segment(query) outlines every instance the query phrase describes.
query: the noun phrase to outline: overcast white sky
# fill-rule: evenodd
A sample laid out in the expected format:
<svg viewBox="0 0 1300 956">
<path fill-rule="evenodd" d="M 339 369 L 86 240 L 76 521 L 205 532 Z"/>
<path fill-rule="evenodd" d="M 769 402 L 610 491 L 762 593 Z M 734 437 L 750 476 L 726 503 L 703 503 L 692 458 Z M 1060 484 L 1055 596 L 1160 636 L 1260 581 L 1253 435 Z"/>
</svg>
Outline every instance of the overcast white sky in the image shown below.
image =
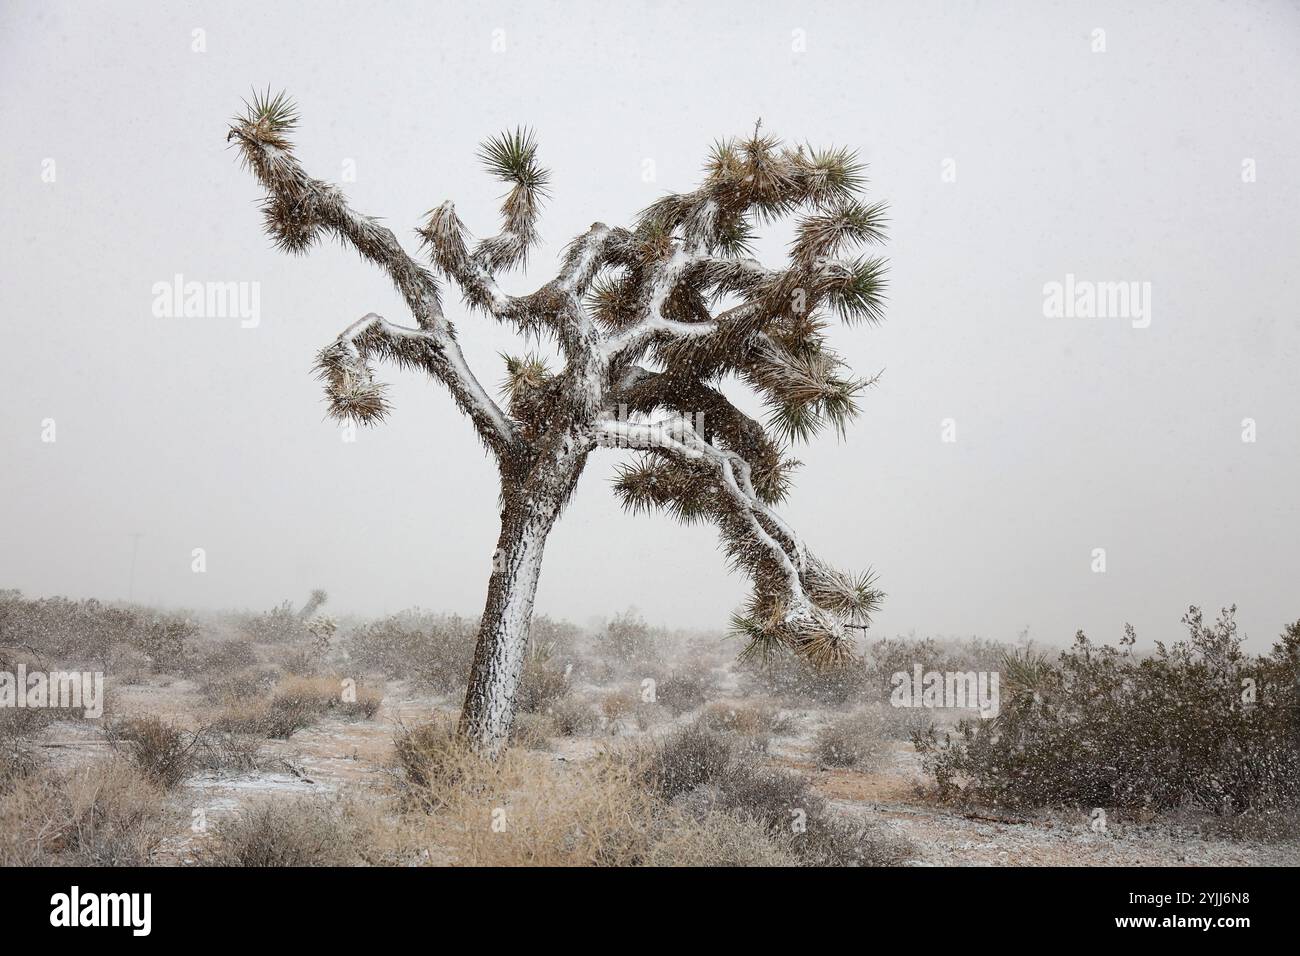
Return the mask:
<svg viewBox="0 0 1300 956">
<path fill-rule="evenodd" d="M 378 612 L 416 605 L 478 615 L 496 532 L 496 475 L 448 398 L 424 379 L 392 373 L 396 414 L 349 445 L 327 420 L 310 368 L 315 351 L 367 310 L 409 320 L 386 278 L 337 246 L 289 259 L 261 236 L 255 184 L 225 145 L 226 122 L 253 85 L 290 90 L 303 112 L 298 153 L 314 175 L 338 181 L 350 159 L 357 176 L 344 187 L 359 210 L 383 216 L 409 244 L 420 215 L 448 197 L 478 234 L 493 232 L 499 187 L 475 166 L 475 144 L 506 126 L 532 125 L 554 177 L 542 248 L 511 292 L 542 284 L 563 244 L 595 220 L 621 224 L 662 192 L 691 189 L 712 139 L 763 127 L 796 140 L 857 147 L 870 166 L 872 196 L 892 203 L 890 306 L 883 327 L 836 330 L 835 343 L 863 374 L 886 370 L 846 442 L 828 438 L 797 451 L 805 465 L 786 512 L 817 552 L 847 569 L 874 565 L 889 596 L 874 632 L 1067 639 L 1079 628 L 1112 641 L 1131 620 L 1143 641 L 1176 637 L 1185 606 L 1234 603 L 1257 648 L 1300 615 L 1297 257 L 1300 233 L 1300 11 L 1291 3 L 680 3 L 4 3 L 0 8 L 1 181 L 0 588 L 119 599 L 128 595 L 132 533 L 140 533 L 135 598 L 185 607 L 264 606 L 325 586 L 337 611 Z M 596 456 L 548 548 L 538 608 L 580 621 L 636 605 L 655 623 L 721 628 L 748 586 L 726 572 L 711 531 L 621 513 L 607 485 L 616 452 Z M 238 318 L 156 318 L 151 287 L 180 273 L 188 280 L 260 283 L 261 325 L 242 329 Z M 1044 317 L 1044 285 L 1064 278 L 1151 283 L 1151 321 Z M 478 376 L 494 388 L 514 339 L 448 296 L 449 309 Z M 191 573 L 193 548 L 206 548 L 207 573 Z M 1093 573 L 1093 548 L 1106 549 L 1106 573 Z M 763 247 L 769 261 L 783 252 L 778 234 Z M 42 442 L 43 420 L 55 419 L 56 442 Z M 1244 418 L 1256 421 L 1256 442 L 1242 441 Z M 941 441 L 943 420 L 955 421 L 956 442 Z"/>
</svg>

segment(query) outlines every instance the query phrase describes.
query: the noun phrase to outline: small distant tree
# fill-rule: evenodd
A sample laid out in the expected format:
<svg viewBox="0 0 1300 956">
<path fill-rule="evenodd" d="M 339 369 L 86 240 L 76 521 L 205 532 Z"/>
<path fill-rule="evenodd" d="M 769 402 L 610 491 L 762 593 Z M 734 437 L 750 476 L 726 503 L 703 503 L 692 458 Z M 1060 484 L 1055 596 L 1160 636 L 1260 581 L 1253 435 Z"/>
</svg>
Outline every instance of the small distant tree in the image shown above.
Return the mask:
<svg viewBox="0 0 1300 956">
<path fill-rule="evenodd" d="M 522 266 L 538 240 L 537 223 L 550 182 L 531 132 L 519 128 L 486 141 L 478 155 L 490 174 L 506 185 L 500 233 L 474 243 L 450 201 L 436 207 L 417 230 L 430 266 L 414 258 L 381 221 L 353 210 L 338 187 L 307 175 L 289 139 L 298 117 L 287 96 L 255 95 L 228 130 L 249 169 L 265 189 L 264 228 L 283 251 L 305 254 L 323 237 L 335 237 L 387 272 L 414 318 L 413 328 L 368 312 L 320 351 L 317 366 L 333 417 L 365 424 L 381 421 L 389 410 L 385 387 L 373 375 L 378 360 L 425 372 L 448 390 L 498 467 L 501 527 L 459 730 L 481 750 L 493 754 L 506 742 L 512 720 L 545 543 L 593 450 L 604 447 L 638 452 L 618 469 L 615 490 L 627 510 L 662 510 L 685 522 L 715 523 L 732 564 L 752 578 L 753 594 L 732 626 L 749 640 L 745 655 L 789 651 L 829 665 L 853 655 L 852 627 L 865 627 L 881 598 L 870 572 L 850 577 L 817 558 L 773 507 L 787 495 L 795 462 L 788 447 L 830 428 L 842 434 L 870 380 L 855 378 L 825 340 L 829 317 L 876 324 L 882 316 L 885 263 L 878 257 L 848 257 L 852 247 L 883 241 L 884 205 L 862 202 L 863 170 L 852 151 L 788 147 L 762 131 L 714 144 L 699 189 L 658 199 L 626 229 L 595 223 L 565 248 L 556 276 L 529 295 L 508 295 L 497 282 L 501 274 Z M 442 303 L 439 275 L 456 283 L 469 311 L 556 344 L 560 367 L 535 354 L 507 356 L 502 408 L 469 368 Z M 788 263 L 771 269 L 750 256 L 757 225 L 797 215 Z M 727 400 L 719 384 L 735 377 L 759 393 L 769 413 L 763 424 Z"/>
</svg>

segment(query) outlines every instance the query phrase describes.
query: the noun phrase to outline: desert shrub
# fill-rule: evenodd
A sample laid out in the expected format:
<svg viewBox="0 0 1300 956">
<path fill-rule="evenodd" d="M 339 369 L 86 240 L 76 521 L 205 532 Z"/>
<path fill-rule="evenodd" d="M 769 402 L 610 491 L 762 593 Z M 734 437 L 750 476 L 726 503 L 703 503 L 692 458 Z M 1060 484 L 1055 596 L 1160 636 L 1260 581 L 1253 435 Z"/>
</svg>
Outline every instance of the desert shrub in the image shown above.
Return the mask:
<svg viewBox="0 0 1300 956">
<path fill-rule="evenodd" d="M 1158 643 L 1154 654 L 1141 657 L 1132 651 L 1137 637 L 1129 627 L 1119 648 L 1093 645 L 1081 632 L 1055 663 L 1029 653 L 1007 656 L 1002 669 L 1005 676 L 999 715 L 993 720 L 962 721 L 955 734 L 932 731 L 917 736 L 917 746 L 942 795 L 996 805 L 1149 808 L 1193 807 L 1220 814 L 1284 810 L 1300 807 L 1300 707 L 1297 700 L 1297 677 L 1300 672 L 1300 621 L 1290 626 L 1267 657 L 1249 658 L 1241 650 L 1232 607 L 1211 626 L 1194 606 L 1183 619 L 1189 637 L 1169 647 Z"/>
<path fill-rule="evenodd" d="M 0 867 L 66 864 L 85 866 L 140 866 L 149 862 L 162 839 L 165 825 L 162 792 L 126 761 L 111 758 L 58 775 L 35 774 L 18 781 L 9 791 L 0 795 Z"/>
<path fill-rule="evenodd" d="M 305 715 L 310 719 L 328 715 L 352 718 L 370 719 L 377 713 L 382 701 L 382 694 L 374 688 L 357 684 L 352 684 L 350 696 L 355 699 L 345 699 L 344 681 L 338 677 L 314 677 L 293 676 L 276 685 L 270 704 L 271 710 Z"/>
<path fill-rule="evenodd" d="M 0 707 L 0 738 L 10 739 L 30 736 L 37 733 L 58 719 L 59 711 L 53 708 L 13 707 Z M 78 716 L 82 713 L 79 709 Z"/>
<path fill-rule="evenodd" d="M 231 817 L 220 821 L 214 826 L 210 838 L 197 853 L 202 865 L 240 867 L 291 867 L 348 865 L 358 862 L 359 857 L 354 845 L 354 834 L 343 812 L 336 806 L 318 801 L 299 800 L 291 802 L 263 801 L 244 808 Z"/>
<path fill-rule="evenodd" d="M 646 862 L 650 866 L 677 867 L 788 867 L 800 865 L 800 861 L 791 848 L 792 839 L 776 839 L 765 826 L 751 819 L 713 810 L 697 818 L 687 817 L 668 828 L 650 850 Z"/>
<path fill-rule="evenodd" d="M 436 844 L 446 852 L 451 863 L 474 866 L 625 866 L 645 864 L 658 837 L 671 831 L 674 817 L 641 786 L 634 765 L 603 755 L 575 764 L 559 764 L 551 758 L 513 746 L 495 759 L 479 758 L 455 737 L 451 721 L 437 721 L 400 732 L 397 742 L 399 764 L 419 812 L 404 815 L 404 827 L 414 835 L 408 840 L 416 845 Z"/>
<path fill-rule="evenodd" d="M 575 764 L 563 764 L 520 747 L 511 747 L 494 759 L 481 758 L 454 734 L 454 724 L 448 719 L 401 730 L 395 741 L 400 778 L 407 806 L 431 815 L 422 827 L 462 865 L 637 865 L 643 863 L 659 831 L 658 804 L 641 784 L 635 765 L 603 755 Z M 500 819 L 504 827 L 493 826 Z"/>
<path fill-rule="evenodd" d="M 814 755 L 824 766 L 837 767 L 850 767 L 861 770 L 872 769 L 878 764 L 883 754 L 882 731 L 883 723 L 878 711 L 873 707 L 866 707 L 836 717 L 817 733 L 814 744 Z"/>
<path fill-rule="evenodd" d="M 604 731 L 611 735 L 618 735 L 634 726 L 641 731 L 645 731 L 662 718 L 665 712 L 658 704 L 644 700 L 641 693 L 630 688 L 608 691 L 600 697 L 599 703 L 600 711 L 604 718 Z"/>
<path fill-rule="evenodd" d="M 223 772 L 246 772 L 258 769 L 260 744 L 256 738 L 207 727 L 191 732 L 151 716 L 115 722 L 109 729 L 109 738 L 152 783 L 164 790 L 175 789 L 196 771 Z"/>
<path fill-rule="evenodd" d="M 1016 649 L 1012 644 L 975 637 L 971 637 L 943 643 L 948 657 L 942 670 L 966 671 L 992 671 L 997 669 L 1008 654 L 1013 654 Z M 1019 639 L 1022 644 L 1029 646 L 1028 630 L 1022 632 Z"/>
<path fill-rule="evenodd" d="M 765 750 L 771 735 L 789 730 L 790 719 L 782 720 L 776 707 L 769 702 L 760 700 L 740 703 L 718 702 L 708 705 L 696 720 L 698 726 L 711 732 L 732 734 L 748 739 L 751 749 Z"/>
<path fill-rule="evenodd" d="M 632 768 L 603 755 L 575 765 L 558 765 L 550 757 L 514 750 L 493 761 L 471 761 L 456 784 L 442 793 L 439 834 L 450 842 L 457 864 L 479 866 L 643 866 L 661 830 L 660 805 L 641 787 Z M 501 830 L 490 825 L 498 817 L 505 823 Z"/>
<path fill-rule="evenodd" d="M 550 738 L 558 734 L 553 719 L 548 715 L 533 713 L 521 713 L 516 716 L 510 731 L 509 741 L 512 746 L 518 746 L 530 750 L 544 751 L 550 749 Z"/>
<path fill-rule="evenodd" d="M 141 615 L 135 610 L 105 605 L 95 599 L 74 601 L 61 597 L 25 600 L 18 591 L 0 592 L 0 644 L 25 646 L 37 653 L 60 659 L 104 660 L 113 644 L 133 642 L 132 637 L 141 625 Z"/>
<path fill-rule="evenodd" d="M 855 657 L 839 665 L 818 665 L 794 654 L 776 654 L 765 661 L 760 658 L 746 659 L 741 665 L 741 670 L 747 681 L 769 695 L 781 700 L 803 700 L 838 706 L 849 702 L 875 698 L 875 692 L 867 689 L 867 673 L 864 663 Z"/>
<path fill-rule="evenodd" d="M 273 669 L 248 669 L 229 674 L 221 674 L 203 678 L 199 684 L 200 695 L 209 703 L 220 704 L 253 700 L 268 695 L 275 682 L 278 673 Z"/>
<path fill-rule="evenodd" d="M 727 737 L 693 725 L 673 733 L 652 749 L 642 768 L 642 780 L 661 798 L 670 801 L 694 790 L 698 787 L 716 782 L 724 775 L 732 761 L 734 746 Z"/>
<path fill-rule="evenodd" d="M 654 633 L 635 608 L 631 608 L 626 611 L 615 615 L 606 625 L 603 641 L 604 649 L 617 660 L 624 663 L 650 661 L 657 657 L 657 648 Z"/>
<path fill-rule="evenodd" d="M 912 674 L 916 664 L 921 663 L 924 670 L 943 670 L 944 655 L 934 638 L 927 637 L 922 639 L 884 638 L 871 643 L 864 662 L 863 689 L 865 697 L 887 700 L 893 688 L 892 677 L 897 672 Z"/>
<path fill-rule="evenodd" d="M 286 739 L 325 716 L 361 719 L 370 719 L 379 711 L 383 695 L 376 689 L 359 685 L 354 686 L 355 700 L 345 700 L 342 679 L 335 677 L 312 677 L 292 676 L 276 686 L 269 699 L 264 697 L 230 700 L 212 722 L 213 729 L 226 733 L 242 734 L 275 739 Z"/>
<path fill-rule="evenodd" d="M 528 713 L 543 711 L 569 691 L 569 680 L 564 668 L 555 657 L 555 646 L 530 640 L 517 695 L 518 710 Z"/>
<path fill-rule="evenodd" d="M 356 691 L 356 699 L 345 704 L 345 715 L 367 720 L 374 719 L 382 706 L 383 692 L 371 687 L 359 687 Z"/>
<path fill-rule="evenodd" d="M 187 641 L 191 640 L 199 631 L 199 627 L 188 619 L 172 615 L 159 615 L 148 621 L 137 637 L 137 646 L 149 660 L 154 671 L 174 673 L 183 670 L 186 664 Z"/>
<path fill-rule="evenodd" d="M 573 655 L 582 632 L 580 628 L 570 622 L 554 619 L 544 614 L 533 617 L 529 630 L 530 641 L 551 648 L 552 655 L 558 658 L 567 658 Z"/>
<path fill-rule="evenodd" d="M 200 735 L 188 732 L 153 716 L 119 721 L 110 727 L 109 737 L 127 753 L 135 765 L 152 782 L 163 789 L 171 789 L 183 782 L 194 771 L 193 756 Z"/>
<path fill-rule="evenodd" d="M 61 597 L 27 600 L 17 591 L 0 592 L 0 645 L 24 646 L 52 659 L 106 662 L 117 644 L 131 646 L 147 656 L 153 671 L 177 671 L 183 663 L 188 640 L 198 633 L 198 627 L 183 616 L 152 612 L 144 608 L 111 606 L 94 599 L 74 601 Z"/>
<path fill-rule="evenodd" d="M 602 695 L 600 701 L 601 713 L 612 727 L 621 726 L 635 711 L 640 702 L 640 698 L 637 692 L 630 689 L 621 689 L 608 692 Z"/>
<path fill-rule="evenodd" d="M 124 643 L 118 643 L 110 647 L 105 665 L 106 672 L 115 684 L 128 685 L 145 683 L 153 668 L 148 656 L 137 647 Z"/>
<path fill-rule="evenodd" d="M 775 768 L 756 758 L 746 758 L 729 763 L 714 781 L 720 793 L 718 804 L 722 809 L 741 813 L 762 823 L 771 829 L 781 831 L 788 830 L 797 812 L 801 811 L 810 817 L 824 809 L 824 802 L 811 791 L 808 780 L 800 774 Z"/>
<path fill-rule="evenodd" d="M 15 706 L 16 702 L 12 697 L 6 705 L 0 705 L 0 739 L 28 736 L 37 733 L 57 721 L 72 721 L 81 722 L 87 719 L 87 709 L 90 703 L 88 696 L 94 689 L 87 690 L 83 684 L 82 705 L 62 706 L 73 703 L 74 698 L 68 696 L 71 686 L 51 677 L 46 683 L 44 702 L 39 706 Z M 0 670 L 15 674 L 20 660 L 24 661 L 29 671 L 42 667 L 26 656 L 2 655 L 0 659 Z M 100 703 L 104 714 L 108 714 L 111 706 L 106 685 L 101 691 Z M 17 687 L 17 694 L 31 694 L 34 688 Z M 26 700 L 33 701 L 29 695 Z"/>
<path fill-rule="evenodd" d="M 323 663 L 319 655 L 311 647 L 290 646 L 282 649 L 274 658 L 279 669 L 284 673 L 292 675 L 308 677 L 318 676 L 323 668 Z"/>
<path fill-rule="evenodd" d="M 922 708 L 908 707 L 897 707 L 886 705 L 880 705 L 878 712 L 880 719 L 880 734 L 885 740 L 900 741 L 913 741 L 917 735 L 925 735 L 933 722 L 931 712 Z"/>
<path fill-rule="evenodd" d="M 227 702 L 211 721 L 211 729 L 219 733 L 283 740 L 289 739 L 294 733 L 311 725 L 316 716 L 304 707 L 273 706 L 269 699 L 264 697 Z"/>
<path fill-rule="evenodd" d="M 259 612 L 245 616 L 240 623 L 240 629 L 248 640 L 260 644 L 275 644 L 288 642 L 305 637 L 305 631 L 290 601 L 285 601 L 266 612 Z"/>
<path fill-rule="evenodd" d="M 977 638 L 936 640 L 928 638 L 885 638 L 871 644 L 864 657 L 852 659 L 838 666 L 818 666 L 799 656 L 787 654 L 775 655 L 768 660 L 754 659 L 743 664 L 742 672 L 753 685 L 782 700 L 802 700 L 835 706 L 871 704 L 888 700 L 894 674 L 900 672 L 911 674 L 917 662 L 927 671 L 995 671 L 1010 645 Z"/>
<path fill-rule="evenodd" d="M 805 831 L 794 833 L 790 845 L 795 854 L 805 866 L 830 867 L 879 867 L 900 865 L 915 857 L 915 848 L 908 840 L 885 833 L 876 828 L 856 820 L 821 810 Z"/>
<path fill-rule="evenodd" d="M 567 737 L 588 735 L 594 733 L 598 726 L 598 717 L 587 702 L 571 694 L 567 694 L 551 702 L 545 712 L 552 722 L 557 735 Z"/>
<path fill-rule="evenodd" d="M 314 640 L 316 636 L 311 625 L 314 615 L 329 600 L 325 590 L 314 589 L 301 609 L 295 610 L 293 604 L 287 600 L 266 612 L 241 615 L 236 621 L 237 627 L 252 642 L 262 644 L 278 644 Z"/>
<path fill-rule="evenodd" d="M 813 792 L 807 779 L 802 776 L 766 766 L 756 759 L 745 759 L 731 764 L 718 782 L 720 808 L 753 820 L 765 826 L 772 835 L 784 841 L 804 866 L 876 866 L 897 865 L 911 856 L 911 848 L 907 841 L 881 834 L 876 829 L 838 815 L 829 808 L 825 800 Z"/>
<path fill-rule="evenodd" d="M 350 661 L 363 670 L 380 672 L 389 678 L 412 678 L 441 693 L 464 692 L 473 656 L 477 627 L 473 622 L 455 615 L 436 615 L 416 610 L 408 610 L 371 623 L 354 631 L 349 638 Z"/>
<path fill-rule="evenodd" d="M 426 808 L 432 808 L 440 802 L 439 795 L 460 779 L 466 766 L 476 760 L 462 739 L 456 735 L 454 722 L 447 720 L 435 720 L 410 727 L 401 724 L 394 740 L 398 779 L 405 795 Z"/>
<path fill-rule="evenodd" d="M 0 725 L 0 797 L 10 791 L 21 782 L 35 775 L 43 766 L 37 750 L 19 735 L 8 733 L 4 727 Z"/>
<path fill-rule="evenodd" d="M 205 771 L 213 773 L 247 773 L 261 769 L 263 762 L 261 758 L 261 740 L 254 736 L 221 732 L 209 727 L 201 735 L 192 756 L 192 766 L 195 771 Z"/>
<path fill-rule="evenodd" d="M 704 704 L 708 693 L 713 683 L 709 669 L 696 663 L 673 668 L 656 681 L 656 700 L 668 708 L 675 716 L 697 708 Z"/>
<path fill-rule="evenodd" d="M 460 865 L 669 865 L 801 865 L 894 861 L 883 839 L 848 822 L 833 820 L 800 780 L 764 804 L 752 791 L 773 792 L 756 784 L 744 785 L 747 764 L 734 762 L 728 738 L 688 728 L 652 747 L 640 746 L 602 754 L 581 763 L 562 763 L 514 746 L 494 760 L 479 758 L 455 737 L 450 720 L 402 730 L 395 743 L 403 782 L 422 813 L 402 815 L 416 845 L 435 841 Z M 786 804 L 810 808 L 811 834 L 792 823 Z M 693 804 L 678 798 L 706 790 L 710 799 Z M 736 791 L 725 806 L 728 787 Z"/>
<path fill-rule="evenodd" d="M 228 640 L 211 643 L 196 650 L 198 660 L 197 669 L 203 673 L 225 672 L 251 667 L 259 662 L 256 651 L 251 642 Z"/>
<path fill-rule="evenodd" d="M 678 731 L 635 760 L 644 783 L 659 797 L 693 809 L 699 814 L 721 811 L 760 826 L 779 848 L 789 853 L 805 866 L 892 865 L 903 861 L 911 854 L 907 842 L 883 836 L 871 828 L 837 816 L 803 776 L 769 767 L 755 754 L 736 749 L 728 736 L 694 726 Z"/>
<path fill-rule="evenodd" d="M 909 638 L 886 638 L 875 642 L 870 646 L 865 662 L 864 700 L 887 699 L 893 689 L 892 676 L 900 672 L 911 674 L 918 663 L 926 673 L 933 670 L 942 672 L 995 671 L 1000 667 L 1005 656 L 1013 651 L 1012 645 L 975 637 L 960 639 L 937 639 L 928 637 L 923 639 Z"/>
</svg>

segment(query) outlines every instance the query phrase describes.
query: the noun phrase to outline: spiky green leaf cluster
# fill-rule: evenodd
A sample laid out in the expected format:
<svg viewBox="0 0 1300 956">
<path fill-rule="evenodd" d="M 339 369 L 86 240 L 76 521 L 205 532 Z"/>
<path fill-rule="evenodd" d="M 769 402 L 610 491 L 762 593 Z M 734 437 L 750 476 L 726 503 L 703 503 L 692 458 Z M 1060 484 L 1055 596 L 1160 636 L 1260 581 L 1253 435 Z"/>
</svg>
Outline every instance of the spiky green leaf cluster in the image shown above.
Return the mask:
<svg viewBox="0 0 1300 956">
<path fill-rule="evenodd" d="M 514 130 L 504 132 L 490 138 L 480 146 L 479 157 L 489 172 L 501 181 L 511 183 L 529 190 L 543 193 L 550 180 L 550 174 L 537 161 L 538 146 L 534 132 L 529 129 L 519 127 Z"/>
<path fill-rule="evenodd" d="M 281 91 L 273 95 L 269 87 L 264 91 L 253 91 L 250 99 L 244 100 L 244 113 L 235 116 L 232 122 L 234 126 L 243 128 L 247 134 L 265 144 L 284 148 L 289 145 L 287 137 L 298 125 L 299 115 L 296 105 L 286 92 Z"/>
</svg>

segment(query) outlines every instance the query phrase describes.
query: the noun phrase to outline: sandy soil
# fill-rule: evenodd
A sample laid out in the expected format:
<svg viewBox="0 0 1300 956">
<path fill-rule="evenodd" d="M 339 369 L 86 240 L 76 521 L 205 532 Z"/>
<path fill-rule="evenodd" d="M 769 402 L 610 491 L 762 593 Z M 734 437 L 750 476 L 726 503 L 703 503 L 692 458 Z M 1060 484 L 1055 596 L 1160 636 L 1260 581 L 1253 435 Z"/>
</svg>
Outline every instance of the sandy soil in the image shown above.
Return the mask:
<svg viewBox="0 0 1300 956">
<path fill-rule="evenodd" d="M 812 755 L 813 734 L 828 715 L 811 708 L 792 712 L 797 733 L 772 739 L 768 751 L 773 764 L 810 776 L 816 790 L 843 812 L 856 815 L 910 841 L 918 854 L 912 865 L 932 866 L 1149 865 L 1300 865 L 1300 844 L 1272 844 L 1203 838 L 1199 833 L 1161 821 L 1108 825 L 1104 832 L 1094 832 L 1084 815 L 1043 815 L 1032 819 L 993 811 L 965 812 L 938 804 L 924 792 L 919 758 L 906 743 L 893 743 L 879 766 L 870 772 L 819 767 Z M 398 724 L 422 721 L 436 712 L 454 713 L 454 701 L 421 693 L 399 682 L 389 682 L 382 707 L 372 720 L 327 719 L 294 734 L 289 741 L 267 741 L 263 747 L 264 769 L 247 775 L 197 775 L 170 798 L 180 822 L 177 835 L 165 842 L 160 862 L 183 865 L 192 861 L 196 837 L 183 823 L 200 809 L 210 823 L 250 800 L 261 797 L 372 793 L 380 800 L 392 754 L 392 738 Z M 180 681 L 120 688 L 113 705 L 120 716 L 153 714 L 194 726 L 197 700 L 194 685 Z M 43 730 L 42 742 L 55 765 L 70 766 L 102 754 L 106 746 L 97 727 L 86 722 L 57 723 Z M 560 763 L 574 763 L 587 759 L 614 741 L 609 735 L 554 740 L 552 757 Z M 660 734 L 693 718 L 688 713 L 656 725 L 649 733 Z M 635 737 L 642 734 L 631 720 L 614 728 L 613 737 Z"/>
</svg>

